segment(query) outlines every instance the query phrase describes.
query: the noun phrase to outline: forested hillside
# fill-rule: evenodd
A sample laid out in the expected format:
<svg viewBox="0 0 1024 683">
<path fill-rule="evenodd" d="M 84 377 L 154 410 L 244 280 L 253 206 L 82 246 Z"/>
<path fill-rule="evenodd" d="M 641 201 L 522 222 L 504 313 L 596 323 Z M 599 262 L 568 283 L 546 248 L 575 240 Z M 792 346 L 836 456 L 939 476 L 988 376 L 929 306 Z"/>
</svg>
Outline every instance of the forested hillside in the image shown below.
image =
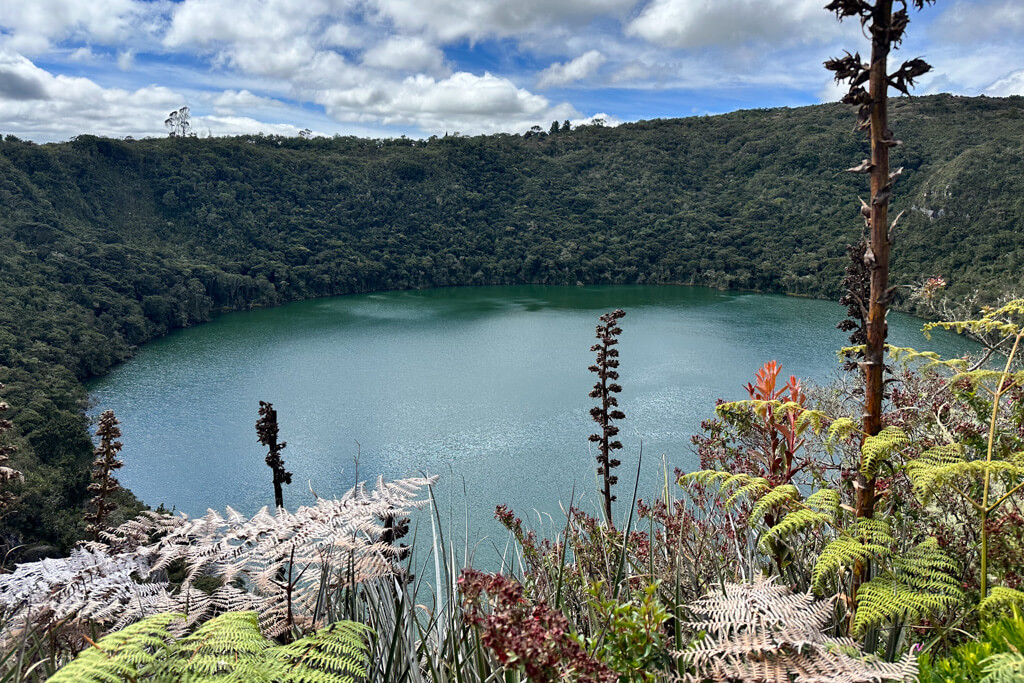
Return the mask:
<svg viewBox="0 0 1024 683">
<path fill-rule="evenodd" d="M 551 133 L 391 140 L 261 137 L 118 140 L 82 136 L 69 143 L 41 146 L 7 137 L 0 146 L 0 379 L 19 435 L 13 465 L 27 474 L 20 506 L 2 521 L 5 545 L 35 540 L 60 549 L 79 536 L 90 452 L 81 382 L 129 356 L 137 345 L 176 327 L 203 322 L 216 312 L 319 296 L 385 289 L 505 283 L 656 283 L 756 289 L 824 297 L 838 296 L 847 245 L 860 237 L 857 195 L 866 192 L 861 178 L 841 171 L 868 154 L 863 136 L 852 132 L 849 109 L 840 104 L 568 130 L 554 125 Z M 894 209 L 907 211 L 897 229 L 893 276 L 904 285 L 935 274 L 948 280 L 951 294 L 1020 292 L 1024 249 L 1024 99 L 963 98 L 941 95 L 895 101 L 892 128 L 909 143 L 894 150 L 894 167 L 903 166 Z"/>
</svg>

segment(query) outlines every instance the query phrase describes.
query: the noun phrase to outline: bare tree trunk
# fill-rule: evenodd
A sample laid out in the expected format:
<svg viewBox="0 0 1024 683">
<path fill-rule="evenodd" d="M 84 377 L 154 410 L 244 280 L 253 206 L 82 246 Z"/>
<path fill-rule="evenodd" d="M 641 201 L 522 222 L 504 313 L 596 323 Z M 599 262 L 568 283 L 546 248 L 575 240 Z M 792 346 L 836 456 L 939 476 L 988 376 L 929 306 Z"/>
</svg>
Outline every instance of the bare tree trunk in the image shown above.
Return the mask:
<svg viewBox="0 0 1024 683">
<path fill-rule="evenodd" d="M 891 294 L 888 287 L 890 243 L 888 232 L 888 205 L 891 194 L 891 182 L 889 176 L 889 150 L 893 143 L 888 126 L 888 77 L 887 62 L 890 49 L 889 31 L 892 19 L 892 0 L 877 0 L 869 27 L 872 39 L 869 84 L 870 102 L 871 174 L 870 231 L 869 246 L 864 258 L 870 274 L 870 297 L 866 330 L 866 345 L 863 363 L 865 390 L 863 424 L 864 438 L 878 434 L 882 427 L 883 379 L 887 330 L 886 315 Z M 856 517 L 873 518 L 876 495 L 874 478 L 858 473 L 856 480 Z M 869 578 L 870 566 L 859 561 L 854 568 L 851 595 L 853 605 L 860 587 Z"/>
</svg>

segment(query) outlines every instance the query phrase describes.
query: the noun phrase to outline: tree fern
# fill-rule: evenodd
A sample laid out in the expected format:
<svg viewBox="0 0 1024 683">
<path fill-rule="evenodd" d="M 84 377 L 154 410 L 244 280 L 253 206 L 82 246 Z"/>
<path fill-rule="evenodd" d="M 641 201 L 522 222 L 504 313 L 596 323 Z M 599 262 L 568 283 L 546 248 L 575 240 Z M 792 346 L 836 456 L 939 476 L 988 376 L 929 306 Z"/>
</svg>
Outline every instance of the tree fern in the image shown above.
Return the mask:
<svg viewBox="0 0 1024 683">
<path fill-rule="evenodd" d="M 175 641 L 170 625 L 184 619 L 183 614 L 163 614 L 150 617 L 109 635 L 85 650 L 49 679 L 55 683 L 114 683 L 122 681 L 143 681 L 204 683 L 208 681 L 248 683 L 354 683 L 365 679 L 368 648 L 365 636 L 371 630 L 362 624 L 344 621 L 335 623 L 291 644 L 277 646 L 260 632 L 256 612 L 227 612 L 207 622 L 193 633 Z"/>
<path fill-rule="evenodd" d="M 983 661 L 983 669 L 985 676 L 981 679 L 981 683 L 1020 683 L 1024 678 L 1024 653 L 1018 652 L 996 654 Z"/>
<path fill-rule="evenodd" d="M 822 551 L 812 572 L 812 587 L 815 592 L 821 594 L 827 592 L 826 583 L 833 577 L 837 578 L 844 569 L 852 569 L 855 563 L 886 558 L 891 554 L 891 548 L 894 542 L 891 528 L 887 522 L 872 518 L 862 518 L 857 520 L 853 527 L 845 533 L 832 540 Z"/>
<path fill-rule="evenodd" d="M 49 683 L 114 683 L 126 680 L 137 680 L 143 675 L 151 673 L 157 664 L 168 653 L 173 637 L 168 628 L 172 622 L 185 618 L 182 614 L 169 613 L 152 616 L 105 637 L 86 649 L 49 679 Z"/>
<path fill-rule="evenodd" d="M 957 567 L 939 547 L 934 538 L 930 538 L 901 557 L 893 557 L 892 568 L 861 585 L 857 595 L 856 611 L 853 627 L 854 635 L 862 635 L 870 628 L 937 615 L 950 610 L 962 602 L 963 594 L 953 575 Z"/>
<path fill-rule="evenodd" d="M 754 499 L 772 488 L 767 479 L 744 473 L 734 473 L 711 470 L 703 470 L 684 475 L 679 479 L 680 484 L 692 482 L 707 486 L 717 486 L 721 495 L 730 494 L 725 503 L 726 508 L 730 508 L 737 504 L 742 498 Z"/>
<path fill-rule="evenodd" d="M 877 474 L 878 470 L 889 458 L 893 454 L 909 444 L 909 438 L 903 430 L 890 426 L 882 429 L 877 435 L 865 437 L 861 449 L 862 454 L 860 471 L 866 478 L 873 479 Z"/>
<path fill-rule="evenodd" d="M 372 630 L 365 625 L 354 622 L 338 622 L 290 644 L 274 648 L 267 667 L 272 679 L 283 683 L 343 683 L 363 680 L 367 674 L 367 653 L 366 636 Z"/>
<path fill-rule="evenodd" d="M 855 421 L 850 418 L 841 417 L 834 420 L 828 428 L 827 443 L 830 445 L 848 438 L 859 430 L 859 426 Z"/>
<path fill-rule="evenodd" d="M 782 519 L 763 534 L 759 542 L 760 549 L 767 552 L 771 545 L 779 541 L 783 541 L 796 534 L 827 525 L 835 523 L 839 502 L 838 494 L 833 491 L 825 489 L 812 494 L 804 505 L 787 513 Z"/>
<path fill-rule="evenodd" d="M 253 612 L 227 612 L 202 625 L 197 631 L 178 642 L 170 654 L 166 665 L 157 678 L 162 681 L 188 681 L 199 683 L 209 680 L 240 682 L 270 680 L 262 664 L 267 652 L 274 644 L 260 632 L 257 614 Z"/>
<path fill-rule="evenodd" d="M 750 516 L 751 523 L 764 518 L 768 514 L 775 512 L 780 508 L 788 508 L 790 503 L 800 499 L 800 493 L 796 486 L 789 484 L 775 487 L 769 491 L 758 500 L 753 509 Z"/>
<path fill-rule="evenodd" d="M 979 610 L 985 619 L 991 620 L 1005 614 L 1012 614 L 1014 609 L 1020 610 L 1024 608 L 1024 591 L 998 586 L 992 588 L 989 594 L 979 605 Z"/>
</svg>

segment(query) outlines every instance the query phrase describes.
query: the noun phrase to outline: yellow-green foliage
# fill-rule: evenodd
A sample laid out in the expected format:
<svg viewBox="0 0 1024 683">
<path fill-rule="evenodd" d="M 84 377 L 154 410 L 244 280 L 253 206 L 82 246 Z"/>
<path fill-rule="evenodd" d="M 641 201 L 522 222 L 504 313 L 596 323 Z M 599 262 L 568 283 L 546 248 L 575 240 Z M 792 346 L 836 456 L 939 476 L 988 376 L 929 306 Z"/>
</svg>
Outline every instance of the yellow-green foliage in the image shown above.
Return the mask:
<svg viewBox="0 0 1024 683">
<path fill-rule="evenodd" d="M 167 627 L 184 616 L 179 614 L 156 615 L 105 637 L 55 674 L 50 680 L 57 683 L 113 683 L 121 681 L 155 681 L 161 683 L 184 681 L 195 683 L 217 682 L 258 683 L 354 683 L 366 678 L 367 638 L 368 627 L 354 622 L 338 622 L 290 644 L 279 646 L 261 634 L 256 612 L 227 612 L 207 622 L 193 633 L 176 642 Z"/>
<path fill-rule="evenodd" d="M 1016 477 L 1024 476 L 1024 466 L 1018 463 L 1016 458 L 1011 462 L 1000 460 L 987 461 L 983 460 L 966 461 L 963 456 L 963 448 L 957 444 L 932 447 L 907 464 L 906 472 L 915 494 L 924 505 L 930 503 L 935 494 L 951 484 L 959 484 L 961 479 L 977 480 L 987 472 L 994 475 L 1004 474 Z"/>
<path fill-rule="evenodd" d="M 778 541 L 783 541 L 798 533 L 835 523 L 839 508 L 839 495 L 831 489 L 822 489 L 811 495 L 803 505 L 789 512 L 776 524 L 764 533 L 758 543 L 762 551 L 768 552 L 772 544 Z M 780 496 L 778 500 L 787 502 L 798 500 L 798 494 L 794 497 Z M 784 488 L 780 486 L 764 498 L 771 496 L 774 492 Z"/>
<path fill-rule="evenodd" d="M 74 660 L 51 677 L 49 683 L 111 683 L 127 680 L 136 680 L 145 675 L 149 675 L 164 658 L 173 643 L 173 637 L 167 628 L 175 621 L 183 620 L 186 615 L 169 613 L 152 616 L 106 636 L 94 645 L 82 651 Z"/>
<path fill-rule="evenodd" d="M 827 442 L 830 445 L 848 438 L 860 428 L 854 420 L 844 417 L 833 421 L 829 427 L 828 431 Z"/>
<path fill-rule="evenodd" d="M 679 480 L 679 484 L 696 483 L 707 486 L 716 486 L 722 495 L 730 494 L 725 502 L 726 508 L 731 508 L 743 498 L 753 499 L 770 490 L 771 486 L 766 479 L 743 473 L 734 473 L 711 470 L 703 470 L 683 475 Z"/>
<path fill-rule="evenodd" d="M 932 322 L 925 325 L 923 331 L 927 337 L 931 330 L 938 328 L 957 331 L 958 335 L 968 331 L 979 335 L 988 334 L 994 334 L 1006 336 L 1015 336 L 1020 330 L 1021 326 L 1011 320 L 1015 316 L 1024 315 L 1024 299 L 1015 299 L 998 308 L 987 308 L 979 319 L 972 320 L 941 322 Z"/>
<path fill-rule="evenodd" d="M 954 608 L 962 602 L 963 594 L 955 578 L 956 566 L 940 548 L 935 538 L 929 538 L 902 556 L 891 556 L 892 569 L 883 572 L 861 586 L 857 594 L 856 613 L 853 626 L 854 635 L 863 635 L 869 628 L 905 621 L 913 621 L 945 612 Z"/>
<path fill-rule="evenodd" d="M 827 584 L 833 577 L 837 577 L 844 569 L 848 570 L 858 561 L 866 563 L 871 560 L 880 560 L 889 557 L 894 540 L 891 528 L 886 521 L 869 518 L 860 518 L 849 531 L 832 540 L 822 551 L 812 572 L 812 589 L 819 594 L 828 593 Z"/>
<path fill-rule="evenodd" d="M 909 444 L 909 437 L 900 428 L 890 426 L 884 428 L 876 435 L 866 437 L 861 447 L 862 454 L 860 472 L 866 477 L 870 479 L 875 477 L 881 465 L 888 461 L 891 455 Z"/>
<path fill-rule="evenodd" d="M 261 634 L 256 612 L 228 612 L 208 621 L 193 633 L 179 641 L 161 673 L 173 680 L 200 682 L 209 680 L 245 682 L 267 680 L 260 666 L 264 657 L 265 651 L 273 647 L 273 643 Z"/>
<path fill-rule="evenodd" d="M 799 500 L 801 496 L 796 486 L 788 484 L 778 486 L 774 488 L 759 499 L 751 512 L 750 521 L 753 524 L 762 519 L 769 513 L 781 507 L 788 507 L 790 502 Z"/>
<path fill-rule="evenodd" d="M 921 683 L 999 683 L 1024 680 L 1024 620 L 1019 609 L 1012 608 L 1010 615 L 984 626 L 977 639 L 963 644 L 952 650 L 948 657 L 934 661 L 927 654 L 919 658 Z"/>
<path fill-rule="evenodd" d="M 979 610 L 984 619 L 992 620 L 1002 615 L 1011 615 L 1016 610 L 1024 609 L 1024 592 L 1006 587 L 998 586 L 992 588 L 989 594 L 979 605 Z"/>
</svg>

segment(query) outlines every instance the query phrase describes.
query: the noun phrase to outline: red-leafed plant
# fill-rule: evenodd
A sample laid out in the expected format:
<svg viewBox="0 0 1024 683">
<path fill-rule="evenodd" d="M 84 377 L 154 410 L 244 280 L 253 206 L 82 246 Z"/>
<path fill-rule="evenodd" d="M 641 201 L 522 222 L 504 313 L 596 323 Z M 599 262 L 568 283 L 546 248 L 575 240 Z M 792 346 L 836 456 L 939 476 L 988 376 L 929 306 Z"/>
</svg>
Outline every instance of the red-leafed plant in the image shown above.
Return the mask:
<svg viewBox="0 0 1024 683">
<path fill-rule="evenodd" d="M 525 598 L 523 584 L 500 574 L 491 574 L 467 568 L 458 579 L 466 619 L 479 628 L 483 645 L 493 652 L 502 665 L 513 669 L 522 668 L 529 680 L 538 683 L 553 683 L 565 681 L 611 683 L 619 678 L 617 674 L 589 655 L 572 633 L 572 626 L 563 614 L 542 601 L 532 603 Z"/>
<path fill-rule="evenodd" d="M 748 448 L 750 456 L 762 462 L 762 475 L 773 485 L 788 483 L 811 462 L 808 458 L 798 460 L 798 452 L 806 443 L 801 436 L 803 429 L 797 425 L 798 411 L 792 410 L 778 411 L 771 402 L 794 403 L 802 408 L 807 400 L 797 377 L 791 375 L 786 383 L 779 386 L 781 367 L 775 360 L 766 363 L 755 374 L 755 383 L 747 383 L 746 388 L 751 400 L 767 402 L 755 410 L 755 418 L 751 423 L 752 432 L 760 441 L 759 447 Z"/>
</svg>

